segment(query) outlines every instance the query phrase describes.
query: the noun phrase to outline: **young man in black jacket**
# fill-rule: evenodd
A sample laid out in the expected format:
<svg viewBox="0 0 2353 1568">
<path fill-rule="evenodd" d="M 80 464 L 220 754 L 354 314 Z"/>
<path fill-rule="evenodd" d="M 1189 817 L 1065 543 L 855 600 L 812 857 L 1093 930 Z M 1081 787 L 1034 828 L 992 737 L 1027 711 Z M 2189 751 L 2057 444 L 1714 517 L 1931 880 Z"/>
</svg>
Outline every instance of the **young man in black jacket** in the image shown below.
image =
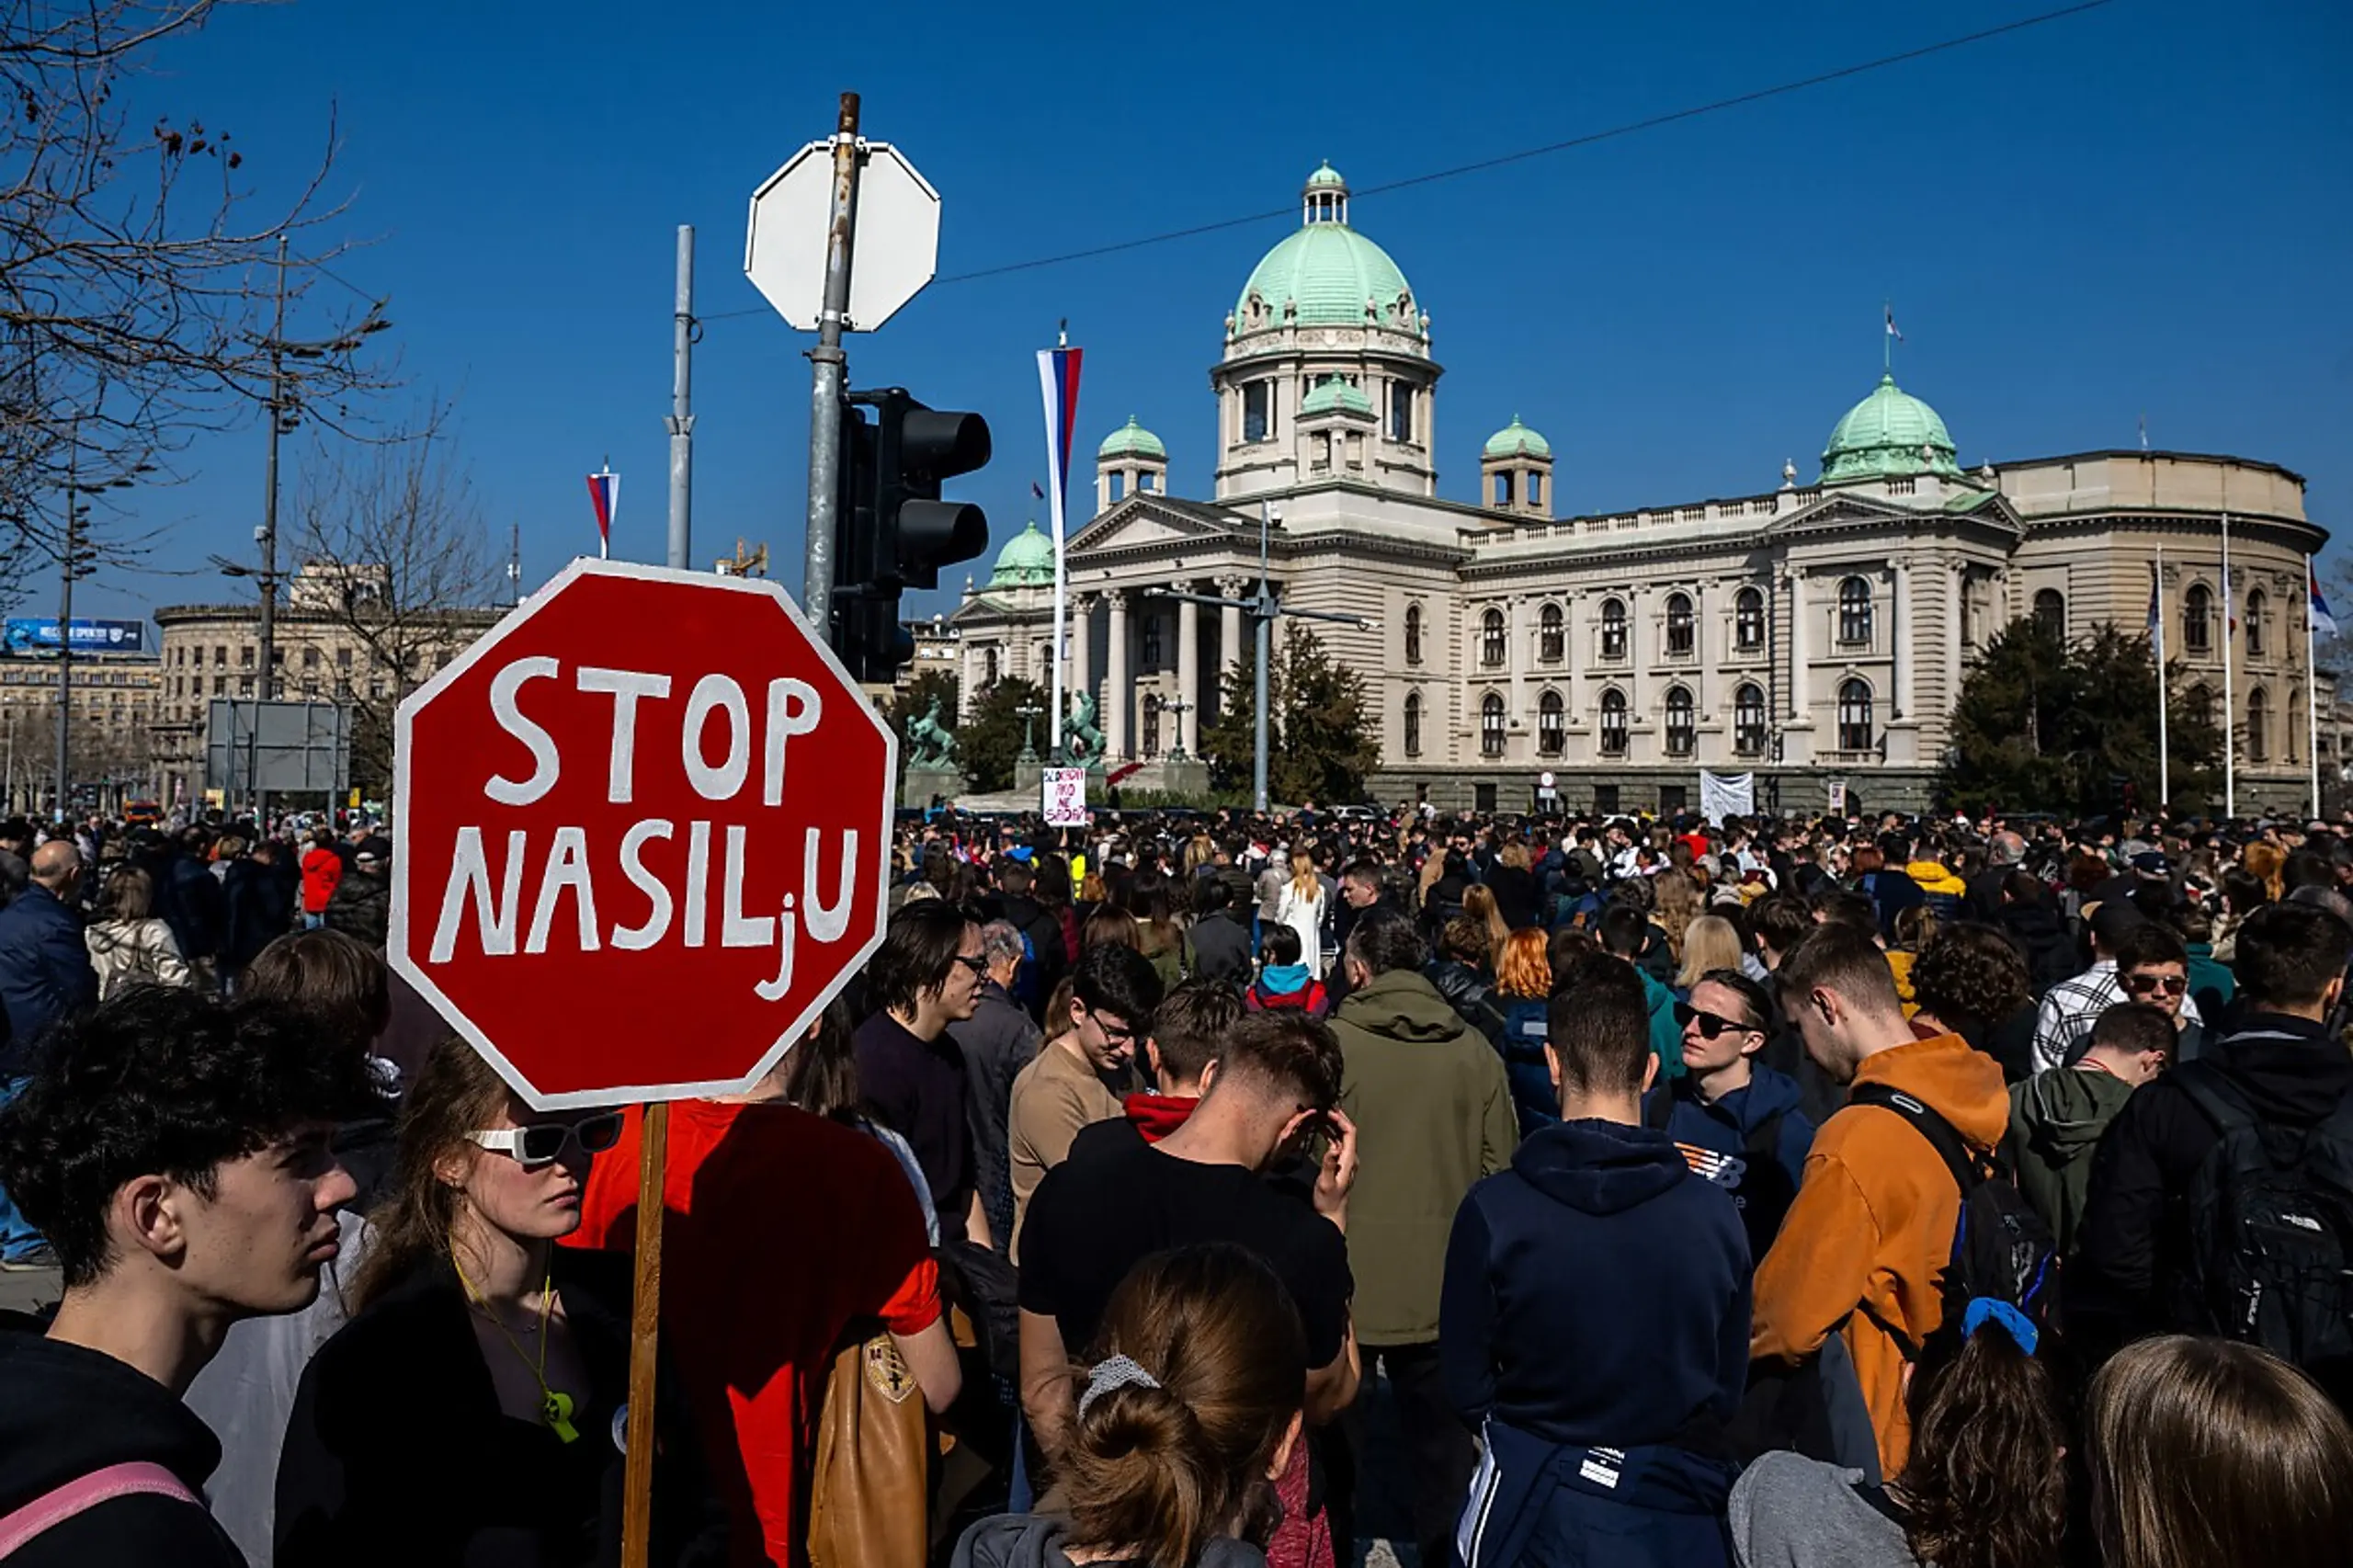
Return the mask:
<svg viewBox="0 0 2353 1568">
<path fill-rule="evenodd" d="M 2215 1238 L 2198 1234 L 2188 1199 L 2222 1133 L 2196 1092 L 2201 1088 L 2249 1114 L 2269 1141 L 2308 1134 L 2353 1101 L 2353 1056 L 2325 1026 L 2344 989 L 2353 930 L 2329 910 L 2295 903 L 2260 907 L 2240 929 L 2234 967 L 2244 1003 L 2236 1029 L 2206 1045 L 2199 1060 L 2166 1073 L 2133 1094 L 2102 1136 L 2094 1161 L 2079 1239 L 2081 1251 L 2066 1284 L 2070 1330 L 2095 1355 L 2152 1332 L 2224 1332 L 2195 1285 Z M 2353 1367 L 2308 1368 L 2342 1404 L 2353 1400 Z M 2300 1165 L 2316 1165 L 2316 1152 L 2308 1146 Z"/>
<path fill-rule="evenodd" d="M 381 1111 L 361 1054 L 336 1049 L 296 1017 L 260 1005 L 222 1008 L 188 991 L 137 988 L 61 1027 L 40 1072 L 0 1117 L 0 1177 L 57 1252 L 64 1297 L 46 1334 L 0 1332 L 0 1535 L 11 1516 L 46 1500 L 65 1515 L 8 1557 L 9 1568 L 242 1568 L 243 1558 L 198 1498 L 221 1457 L 220 1441 L 179 1397 L 237 1320 L 301 1310 L 316 1297 L 320 1269 L 338 1250 L 335 1210 L 357 1195 L 330 1144 L 336 1121 Z"/>
</svg>

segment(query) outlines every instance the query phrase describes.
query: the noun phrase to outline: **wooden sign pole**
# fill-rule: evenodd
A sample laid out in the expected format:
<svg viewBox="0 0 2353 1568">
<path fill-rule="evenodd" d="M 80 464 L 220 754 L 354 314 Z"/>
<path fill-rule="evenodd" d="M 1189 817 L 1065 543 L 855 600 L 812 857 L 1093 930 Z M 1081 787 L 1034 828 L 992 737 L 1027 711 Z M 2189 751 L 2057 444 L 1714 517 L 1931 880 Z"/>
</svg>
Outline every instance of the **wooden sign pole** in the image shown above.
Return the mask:
<svg viewBox="0 0 2353 1568">
<path fill-rule="evenodd" d="M 655 1453 L 656 1351 L 658 1346 L 668 1104 L 655 1103 L 644 1107 L 637 1221 L 625 1462 L 625 1506 L 621 1556 L 622 1568 L 648 1568 L 651 1528 L 652 1484 Z"/>
</svg>

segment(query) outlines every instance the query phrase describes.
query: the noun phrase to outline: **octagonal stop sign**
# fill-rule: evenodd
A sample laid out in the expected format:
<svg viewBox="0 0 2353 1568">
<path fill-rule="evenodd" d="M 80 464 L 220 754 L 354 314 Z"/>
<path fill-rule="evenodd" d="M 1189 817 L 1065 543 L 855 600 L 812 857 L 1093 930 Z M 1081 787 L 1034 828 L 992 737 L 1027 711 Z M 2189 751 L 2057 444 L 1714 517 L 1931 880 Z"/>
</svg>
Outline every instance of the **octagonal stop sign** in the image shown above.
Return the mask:
<svg viewBox="0 0 2353 1568">
<path fill-rule="evenodd" d="M 764 581 L 579 560 L 402 704 L 396 735 L 390 960 L 533 1107 L 545 1109 L 745 1090 L 771 1067 L 882 939 L 896 756 L 894 735 L 780 588 Z"/>
</svg>

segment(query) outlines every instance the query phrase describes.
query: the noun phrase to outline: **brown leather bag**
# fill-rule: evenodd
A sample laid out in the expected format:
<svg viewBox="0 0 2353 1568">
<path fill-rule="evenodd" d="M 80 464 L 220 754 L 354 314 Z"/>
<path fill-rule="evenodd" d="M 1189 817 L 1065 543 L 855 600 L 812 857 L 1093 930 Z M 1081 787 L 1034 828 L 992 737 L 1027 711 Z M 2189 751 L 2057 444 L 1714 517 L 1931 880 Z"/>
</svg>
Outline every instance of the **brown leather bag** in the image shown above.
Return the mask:
<svg viewBox="0 0 2353 1568">
<path fill-rule="evenodd" d="M 839 1351 L 829 1377 L 816 1442 L 807 1540 L 811 1568 L 917 1568 L 927 1560 L 928 1435 L 926 1408 L 919 1385 L 888 1334 L 879 1334 Z"/>
</svg>

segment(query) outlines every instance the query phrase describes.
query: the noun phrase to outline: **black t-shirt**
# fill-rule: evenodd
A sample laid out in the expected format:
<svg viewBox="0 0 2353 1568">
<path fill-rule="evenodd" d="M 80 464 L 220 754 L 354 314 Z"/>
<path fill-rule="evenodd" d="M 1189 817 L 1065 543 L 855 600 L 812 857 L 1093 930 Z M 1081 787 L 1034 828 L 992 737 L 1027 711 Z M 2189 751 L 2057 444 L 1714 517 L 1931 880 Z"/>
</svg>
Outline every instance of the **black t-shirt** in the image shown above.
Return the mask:
<svg viewBox="0 0 2353 1568">
<path fill-rule="evenodd" d="M 1027 1311 L 1055 1318 L 1069 1351 L 1082 1355 L 1095 1338 L 1111 1295 L 1136 1263 L 1155 1253 L 1199 1242 L 1237 1244 L 1263 1256 L 1281 1278 L 1302 1314 L 1310 1367 L 1328 1366 L 1343 1349 L 1353 1288 L 1344 1235 L 1329 1221 L 1240 1165 L 1195 1164 L 1133 1139 L 1093 1140 L 1046 1176 L 1031 1198 L 1023 1227 L 1018 1304 Z"/>
</svg>

